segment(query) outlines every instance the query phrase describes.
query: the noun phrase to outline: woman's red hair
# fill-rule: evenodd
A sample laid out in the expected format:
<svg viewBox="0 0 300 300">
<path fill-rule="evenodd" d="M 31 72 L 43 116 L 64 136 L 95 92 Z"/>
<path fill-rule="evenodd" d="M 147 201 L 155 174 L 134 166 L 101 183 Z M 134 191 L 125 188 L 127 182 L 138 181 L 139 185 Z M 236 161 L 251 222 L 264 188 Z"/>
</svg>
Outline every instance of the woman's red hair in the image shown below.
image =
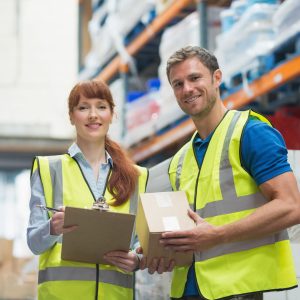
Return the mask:
<svg viewBox="0 0 300 300">
<path fill-rule="evenodd" d="M 125 151 L 115 142 L 111 140 L 107 135 L 105 141 L 105 148 L 112 158 L 113 162 L 113 168 L 108 183 L 108 189 L 114 199 L 113 205 L 117 206 L 121 205 L 127 201 L 133 193 L 137 184 L 139 173 L 138 169 L 136 167 Z M 108 101 L 112 114 L 115 106 L 109 87 L 102 81 L 98 80 L 81 81 L 74 86 L 69 95 L 68 103 L 69 113 L 71 113 L 78 104 L 81 96 L 89 99 L 93 98 L 104 99 Z"/>
</svg>

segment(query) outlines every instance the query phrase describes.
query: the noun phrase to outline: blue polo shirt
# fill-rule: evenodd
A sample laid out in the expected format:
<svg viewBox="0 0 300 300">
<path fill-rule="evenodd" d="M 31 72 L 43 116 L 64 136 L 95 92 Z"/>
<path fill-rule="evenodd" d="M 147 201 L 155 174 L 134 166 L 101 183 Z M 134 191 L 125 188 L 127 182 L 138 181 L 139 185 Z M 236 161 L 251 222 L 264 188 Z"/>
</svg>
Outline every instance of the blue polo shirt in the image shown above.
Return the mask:
<svg viewBox="0 0 300 300">
<path fill-rule="evenodd" d="M 283 173 L 291 171 L 291 168 L 287 160 L 287 149 L 282 135 L 274 128 L 256 118 L 251 116 L 245 126 L 241 141 L 241 164 L 245 169 L 254 179 L 257 185 L 259 185 Z M 202 165 L 203 159 L 213 132 L 207 138 L 203 140 L 196 134 L 193 144 L 197 160 L 200 166 Z M 185 287 L 184 296 L 190 296 L 199 295 L 195 274 L 194 263 L 189 270 Z"/>
</svg>

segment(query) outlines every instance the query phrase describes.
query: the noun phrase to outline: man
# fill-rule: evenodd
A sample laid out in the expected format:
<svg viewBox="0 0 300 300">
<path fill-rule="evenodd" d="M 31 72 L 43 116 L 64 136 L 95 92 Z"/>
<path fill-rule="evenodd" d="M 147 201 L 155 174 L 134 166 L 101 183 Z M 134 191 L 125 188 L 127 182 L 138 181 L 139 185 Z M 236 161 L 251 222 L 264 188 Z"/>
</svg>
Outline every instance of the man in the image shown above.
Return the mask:
<svg viewBox="0 0 300 300">
<path fill-rule="evenodd" d="M 166 232 L 162 234 L 161 244 L 173 251 L 194 252 L 194 262 L 191 266 L 174 268 L 171 292 L 171 298 L 179 299 L 262 299 L 262 292 L 267 291 L 289 289 L 297 286 L 288 237 L 285 229 L 300 222 L 300 197 L 295 178 L 287 161 L 287 151 L 282 137 L 263 116 L 252 111 L 235 111 L 227 110 L 220 97 L 219 87 L 223 78 L 215 55 L 200 47 L 186 47 L 175 52 L 167 61 L 167 75 L 180 108 L 191 117 L 197 129 L 191 140 L 179 150 L 171 160 L 168 172 L 173 190 L 185 190 L 191 209 L 188 214 L 197 223 L 194 230 Z M 149 273 L 166 271 L 162 259 L 153 260 L 148 269 Z M 141 268 L 145 268 L 146 257 L 141 263 Z M 174 265 L 170 264 L 167 270 L 171 270 Z"/>
</svg>

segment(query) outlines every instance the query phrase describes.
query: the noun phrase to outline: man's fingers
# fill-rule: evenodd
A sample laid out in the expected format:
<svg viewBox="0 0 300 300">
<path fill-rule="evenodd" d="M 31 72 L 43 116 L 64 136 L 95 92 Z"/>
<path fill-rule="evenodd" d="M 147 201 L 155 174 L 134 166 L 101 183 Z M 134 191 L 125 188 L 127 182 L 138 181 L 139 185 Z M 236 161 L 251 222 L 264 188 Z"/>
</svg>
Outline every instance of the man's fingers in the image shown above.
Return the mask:
<svg viewBox="0 0 300 300">
<path fill-rule="evenodd" d="M 168 238 L 166 239 L 160 239 L 160 244 L 161 244 L 166 247 L 170 246 L 170 247 L 183 245 L 190 244 L 190 240 L 187 238 Z"/>
<path fill-rule="evenodd" d="M 202 222 L 203 220 L 198 214 L 189 208 L 188 210 L 188 214 L 191 219 L 194 220 L 195 223 L 197 224 Z"/>
</svg>

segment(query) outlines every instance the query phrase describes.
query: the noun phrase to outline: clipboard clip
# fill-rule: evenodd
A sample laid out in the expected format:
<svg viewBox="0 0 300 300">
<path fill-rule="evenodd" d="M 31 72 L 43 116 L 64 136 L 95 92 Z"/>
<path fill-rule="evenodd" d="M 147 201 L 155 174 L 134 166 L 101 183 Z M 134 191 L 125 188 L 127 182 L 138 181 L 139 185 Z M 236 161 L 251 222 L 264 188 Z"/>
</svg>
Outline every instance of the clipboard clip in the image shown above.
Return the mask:
<svg viewBox="0 0 300 300">
<path fill-rule="evenodd" d="M 92 209 L 98 210 L 101 211 L 109 211 L 109 205 L 108 205 L 104 196 L 100 196 L 94 203 L 92 207 Z"/>
</svg>

